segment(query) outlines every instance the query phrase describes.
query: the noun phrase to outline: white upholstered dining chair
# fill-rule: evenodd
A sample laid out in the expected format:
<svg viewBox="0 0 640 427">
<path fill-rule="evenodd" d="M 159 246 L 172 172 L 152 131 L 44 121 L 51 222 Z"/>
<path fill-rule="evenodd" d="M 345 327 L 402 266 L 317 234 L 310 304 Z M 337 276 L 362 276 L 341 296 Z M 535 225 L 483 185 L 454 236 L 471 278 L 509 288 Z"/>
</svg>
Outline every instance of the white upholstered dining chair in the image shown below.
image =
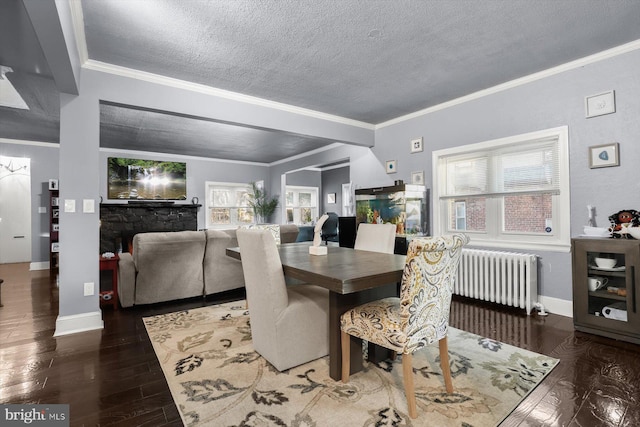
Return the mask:
<svg viewBox="0 0 640 427">
<path fill-rule="evenodd" d="M 458 234 L 429 238 L 417 238 L 410 241 L 402 280 L 400 298 L 390 297 L 363 304 L 348 311 L 341 316 L 342 378 L 342 382 L 348 382 L 350 369 L 350 336 L 354 336 L 402 354 L 403 377 L 410 418 L 417 418 L 417 409 L 414 388 L 412 364 L 412 353 L 435 342 L 439 343 L 440 362 L 447 392 L 452 393 L 453 389 L 448 356 L 447 336 L 452 290 L 458 267 L 462 248 L 469 240 L 465 234 Z"/>
<path fill-rule="evenodd" d="M 252 339 L 254 349 L 278 370 L 282 371 L 327 355 L 329 351 L 329 291 L 317 286 L 305 284 L 286 286 L 282 265 L 276 243 L 272 234 L 267 230 L 237 229 L 237 239 L 239 244 L 246 290 L 247 300 L 251 302 L 249 310 Z"/>
<path fill-rule="evenodd" d="M 394 253 L 396 228 L 396 225 L 389 223 L 381 224 L 361 223 L 358 227 L 354 248 L 357 250 L 363 250 L 386 253 L 390 254 Z"/>
</svg>

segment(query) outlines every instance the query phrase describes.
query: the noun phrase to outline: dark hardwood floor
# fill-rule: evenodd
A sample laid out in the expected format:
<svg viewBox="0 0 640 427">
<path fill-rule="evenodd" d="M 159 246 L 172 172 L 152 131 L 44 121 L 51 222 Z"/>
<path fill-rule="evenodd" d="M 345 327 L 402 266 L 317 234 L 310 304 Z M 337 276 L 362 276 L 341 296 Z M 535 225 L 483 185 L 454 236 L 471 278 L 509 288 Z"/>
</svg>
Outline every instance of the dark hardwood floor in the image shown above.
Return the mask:
<svg viewBox="0 0 640 427">
<path fill-rule="evenodd" d="M 244 297 L 243 292 L 233 292 L 206 299 L 197 299 L 114 311 L 111 307 L 103 309 L 104 329 L 53 338 L 58 310 L 58 291 L 47 271 L 28 272 L 28 264 L 0 264 L 0 278 L 4 279 L 1 290 L 4 307 L 0 307 L 0 403 L 70 404 L 71 425 L 169 426 L 182 424 L 176 408 L 142 322 L 142 317 L 236 300 Z M 562 361 L 505 421 L 502 426 L 640 426 L 640 346 L 573 331 L 572 319 L 552 314 L 546 317 L 525 315 L 522 311 L 481 303 L 456 299 L 453 304 L 451 326 L 558 358 Z M 428 420 L 419 417 L 414 425 L 428 424 Z"/>
</svg>

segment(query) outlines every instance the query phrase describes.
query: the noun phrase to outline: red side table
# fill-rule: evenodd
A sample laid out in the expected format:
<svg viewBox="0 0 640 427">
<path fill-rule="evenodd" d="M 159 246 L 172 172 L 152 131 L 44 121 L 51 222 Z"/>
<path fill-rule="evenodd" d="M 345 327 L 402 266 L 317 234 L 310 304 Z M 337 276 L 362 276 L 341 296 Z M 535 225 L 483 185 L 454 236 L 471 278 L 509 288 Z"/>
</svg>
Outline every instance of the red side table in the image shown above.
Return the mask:
<svg viewBox="0 0 640 427">
<path fill-rule="evenodd" d="M 118 308 L 118 265 L 119 257 L 117 254 L 111 258 L 105 258 L 100 255 L 100 271 L 112 270 L 112 289 L 108 291 L 100 291 L 100 305 L 112 305 L 116 311 Z"/>
</svg>

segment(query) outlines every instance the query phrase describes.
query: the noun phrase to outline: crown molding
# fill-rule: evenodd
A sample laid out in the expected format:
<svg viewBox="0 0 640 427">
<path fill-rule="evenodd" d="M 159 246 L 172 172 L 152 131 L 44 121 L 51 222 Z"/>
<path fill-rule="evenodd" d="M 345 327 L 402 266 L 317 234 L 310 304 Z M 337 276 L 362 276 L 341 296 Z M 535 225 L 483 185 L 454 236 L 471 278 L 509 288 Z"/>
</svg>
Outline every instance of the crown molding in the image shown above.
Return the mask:
<svg viewBox="0 0 640 427">
<path fill-rule="evenodd" d="M 76 41 L 76 45 L 78 52 L 80 64 L 84 64 L 88 59 L 88 53 L 85 33 L 84 28 L 84 18 L 81 0 L 68 0 L 70 9 L 74 33 Z"/>
<path fill-rule="evenodd" d="M 275 109 L 309 117 L 325 120 L 366 129 L 373 130 L 375 126 L 372 124 L 316 111 L 247 95 L 173 78 L 168 77 L 146 72 L 88 59 L 82 66 L 86 69 L 116 75 L 148 82 L 152 83 L 219 97 L 253 105 Z"/>
<path fill-rule="evenodd" d="M 583 67 L 591 64 L 640 49 L 640 40 L 636 40 L 631 42 L 585 57 L 542 71 L 507 82 L 448 101 L 443 103 L 396 118 L 376 125 L 375 130 L 396 124 L 435 112 L 507 90 L 568 71 Z"/>
<path fill-rule="evenodd" d="M 20 145 L 38 146 L 40 147 L 60 149 L 60 143 L 54 143 L 38 141 L 21 140 L 2 138 L 0 138 L 0 143 Z"/>
</svg>

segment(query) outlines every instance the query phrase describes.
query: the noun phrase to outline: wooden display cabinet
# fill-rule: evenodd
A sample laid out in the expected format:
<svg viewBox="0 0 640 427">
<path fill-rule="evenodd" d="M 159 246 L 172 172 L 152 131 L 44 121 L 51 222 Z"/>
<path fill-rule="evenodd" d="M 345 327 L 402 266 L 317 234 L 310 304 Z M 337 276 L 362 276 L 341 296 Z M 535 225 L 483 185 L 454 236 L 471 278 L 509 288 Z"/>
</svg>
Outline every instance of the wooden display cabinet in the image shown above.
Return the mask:
<svg viewBox="0 0 640 427">
<path fill-rule="evenodd" d="M 595 238 L 573 238 L 572 243 L 573 292 L 573 305 L 574 325 L 577 330 L 635 343 L 640 344 L 640 304 L 638 300 L 640 277 L 640 240 L 630 239 Z M 616 258 L 616 267 L 608 268 L 598 267 L 595 262 L 595 257 Z M 606 280 L 607 284 L 597 290 L 590 290 L 588 284 L 590 277 Z"/>
</svg>

